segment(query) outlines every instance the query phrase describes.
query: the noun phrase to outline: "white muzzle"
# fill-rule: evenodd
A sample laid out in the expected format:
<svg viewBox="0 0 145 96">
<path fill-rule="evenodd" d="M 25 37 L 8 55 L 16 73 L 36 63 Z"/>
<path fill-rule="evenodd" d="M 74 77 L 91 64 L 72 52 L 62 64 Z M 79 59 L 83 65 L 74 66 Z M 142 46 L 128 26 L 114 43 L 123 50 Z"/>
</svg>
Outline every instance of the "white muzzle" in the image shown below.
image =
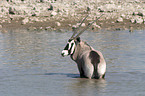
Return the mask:
<svg viewBox="0 0 145 96">
<path fill-rule="evenodd" d="M 66 56 L 68 56 L 69 52 L 68 54 L 68 50 L 63 50 L 61 54 L 63 57 Z"/>
</svg>

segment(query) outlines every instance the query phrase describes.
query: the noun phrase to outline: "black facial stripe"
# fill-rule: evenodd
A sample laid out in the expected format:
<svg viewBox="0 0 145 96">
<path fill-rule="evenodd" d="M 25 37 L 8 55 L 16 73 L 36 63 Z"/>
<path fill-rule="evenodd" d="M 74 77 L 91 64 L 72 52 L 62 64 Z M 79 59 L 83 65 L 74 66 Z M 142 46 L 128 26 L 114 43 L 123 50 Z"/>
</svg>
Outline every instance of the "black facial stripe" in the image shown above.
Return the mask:
<svg viewBox="0 0 145 96">
<path fill-rule="evenodd" d="M 74 39 L 69 39 L 67 44 L 65 48 L 64 49 L 64 50 L 68 50 L 69 46 L 69 43 Z"/>
<path fill-rule="evenodd" d="M 67 44 L 65 48 L 64 49 L 64 50 L 68 50 L 69 46 L 69 44 Z"/>
<path fill-rule="evenodd" d="M 71 51 L 71 50 L 74 45 L 74 43 L 73 44 L 72 42 L 71 47 L 68 51 L 70 55 Z"/>
</svg>

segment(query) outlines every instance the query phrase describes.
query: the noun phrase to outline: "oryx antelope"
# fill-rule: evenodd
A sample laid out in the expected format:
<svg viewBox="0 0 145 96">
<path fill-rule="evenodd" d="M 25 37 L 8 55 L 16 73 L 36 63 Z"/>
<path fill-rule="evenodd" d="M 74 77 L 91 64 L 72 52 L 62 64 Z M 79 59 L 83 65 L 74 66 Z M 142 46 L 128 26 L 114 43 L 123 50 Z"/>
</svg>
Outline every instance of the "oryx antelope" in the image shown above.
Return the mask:
<svg viewBox="0 0 145 96">
<path fill-rule="evenodd" d="M 76 27 L 76 31 L 75 29 L 74 32 L 70 39 L 69 39 L 67 44 L 65 48 L 64 49 L 61 54 L 63 57 L 69 55 L 72 59 L 73 60 L 77 63 L 78 69 L 80 73 L 80 77 L 92 79 L 91 78 L 101 79 L 99 78 L 104 78 L 106 70 L 106 63 L 103 56 L 101 52 L 94 49 L 89 45 L 85 42 L 81 40 L 79 36 L 89 27 L 97 20 L 95 20 L 90 24 L 88 24 L 88 26 L 77 34 L 77 32 L 78 28 L 80 28 L 81 25 L 87 17 L 87 15 L 82 21 L 81 23 L 77 29 Z M 99 19 L 101 17 L 100 15 Z"/>
</svg>

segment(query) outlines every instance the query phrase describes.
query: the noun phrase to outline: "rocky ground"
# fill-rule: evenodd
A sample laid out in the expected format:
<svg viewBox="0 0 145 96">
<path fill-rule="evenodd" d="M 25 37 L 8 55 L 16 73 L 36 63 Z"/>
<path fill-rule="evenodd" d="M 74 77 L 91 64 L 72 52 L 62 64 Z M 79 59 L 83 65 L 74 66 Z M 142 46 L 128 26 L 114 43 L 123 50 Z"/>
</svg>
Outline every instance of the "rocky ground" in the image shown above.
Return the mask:
<svg viewBox="0 0 145 96">
<path fill-rule="evenodd" d="M 88 23 L 92 21 L 97 17 L 102 16 L 100 15 L 105 14 L 89 29 L 95 31 L 99 29 L 114 30 L 124 30 L 128 29 L 131 31 L 134 29 L 145 29 L 145 1 L 143 0 L 1 0 L 0 3 L 0 29 L 4 32 L 7 30 L 12 29 L 16 29 L 21 28 L 31 30 L 56 30 L 60 31 L 67 30 L 71 30 L 77 23 L 80 20 L 88 14 L 89 14 L 89 16 L 84 24 L 82 24 L 82 27 L 85 27 Z"/>
</svg>

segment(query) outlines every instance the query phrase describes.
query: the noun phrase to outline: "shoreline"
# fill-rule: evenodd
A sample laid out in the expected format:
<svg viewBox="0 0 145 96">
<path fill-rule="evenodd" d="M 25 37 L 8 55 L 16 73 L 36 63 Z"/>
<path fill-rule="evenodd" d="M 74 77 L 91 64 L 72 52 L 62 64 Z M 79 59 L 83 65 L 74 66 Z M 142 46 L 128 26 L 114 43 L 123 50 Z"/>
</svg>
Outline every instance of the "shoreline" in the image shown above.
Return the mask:
<svg viewBox="0 0 145 96">
<path fill-rule="evenodd" d="M 2 27 L 1 29 L 0 27 L 0 31 L 5 32 L 3 31 L 11 30 L 22 29 L 26 29 L 30 31 L 36 30 L 37 31 L 45 30 L 52 31 L 58 31 L 63 32 L 64 30 L 71 31 L 72 31 L 72 26 L 77 24 L 78 21 L 67 20 L 61 21 L 56 21 L 59 22 L 58 24 L 55 21 L 55 20 L 39 22 L 29 23 L 23 25 L 22 23 L 21 25 L 22 20 L 11 20 L 11 23 L 6 23 L 8 22 L 2 23 L 0 24 Z M 144 30 L 145 28 L 145 24 L 133 24 L 128 20 L 124 19 L 124 22 L 116 22 L 116 19 L 111 19 L 109 20 L 99 20 L 97 21 L 95 26 L 93 25 L 89 28 L 86 30 L 92 31 L 105 30 L 113 31 L 116 30 L 131 30 L 129 31 L 138 30 Z M 91 21 L 86 21 L 85 23 L 86 25 Z M 82 28 L 86 27 L 84 26 L 80 27 Z M 60 25 L 57 25 L 59 24 L 60 22 Z"/>
<path fill-rule="evenodd" d="M 98 21 L 89 28 L 90 31 L 95 31 L 103 29 L 104 30 L 132 30 L 145 29 L 145 2 L 142 0 L 120 0 L 122 1 L 111 0 L 107 1 L 101 0 L 92 1 L 82 0 L 74 1 L 76 0 L 54 0 L 56 1 L 50 0 L 38 0 L 34 1 L 24 0 L 2 0 L 0 5 L 0 29 L 1 31 L 8 30 L 23 29 L 34 30 L 42 30 L 57 31 L 72 30 L 72 27 L 77 25 L 77 22 L 87 15 L 88 14 L 89 14 L 88 18 L 87 18 L 82 27 L 82 28 L 86 26 L 90 22 L 94 20 L 94 19 L 102 15 L 100 14 L 104 14 Z"/>
</svg>

